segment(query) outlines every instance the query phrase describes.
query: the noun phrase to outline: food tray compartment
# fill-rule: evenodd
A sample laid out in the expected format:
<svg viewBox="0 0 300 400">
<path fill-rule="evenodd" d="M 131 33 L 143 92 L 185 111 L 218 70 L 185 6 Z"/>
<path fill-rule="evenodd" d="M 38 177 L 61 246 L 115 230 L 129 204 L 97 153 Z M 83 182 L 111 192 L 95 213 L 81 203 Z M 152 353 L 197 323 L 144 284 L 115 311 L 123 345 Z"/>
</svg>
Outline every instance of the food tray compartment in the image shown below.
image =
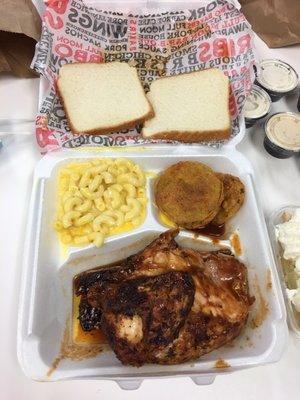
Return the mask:
<svg viewBox="0 0 300 400">
<path fill-rule="evenodd" d="M 276 234 L 276 225 L 277 225 L 283 222 L 282 217 L 284 213 L 293 214 L 296 209 L 299 209 L 299 206 L 285 206 L 274 211 L 270 216 L 268 223 L 269 233 L 274 255 L 276 263 L 277 270 L 281 285 L 285 302 L 287 313 L 289 325 L 294 333 L 295 333 L 297 338 L 300 339 L 300 317 L 296 318 L 295 311 L 287 294 L 287 289 L 288 287 L 284 275 L 284 266 L 282 262 L 282 253 L 283 251 L 281 245 L 277 239 Z"/>
<path fill-rule="evenodd" d="M 261 210 L 257 203 L 251 165 L 240 153 L 225 148 L 221 151 L 197 146 L 190 147 L 158 146 L 155 150 L 151 147 L 131 149 L 120 149 L 96 151 L 68 151 L 47 155 L 38 164 L 35 173 L 26 239 L 19 313 L 18 338 L 18 358 L 26 375 L 37 380 L 87 379 L 94 378 L 114 379 L 118 381 L 139 380 L 146 377 L 169 376 L 192 376 L 196 383 L 208 383 L 217 374 L 275 361 L 279 359 L 285 345 L 287 334 L 284 305 Z M 56 173 L 63 164 L 95 157 L 127 157 L 139 164 L 144 171 L 158 172 L 181 160 L 191 160 L 203 162 L 218 172 L 231 173 L 240 177 L 246 188 L 246 198 L 243 206 L 238 213 L 228 224 L 228 232 L 224 239 L 217 244 L 208 238 L 196 237 L 191 233 L 181 232 L 177 240 L 179 244 L 204 250 L 217 249 L 223 246 L 234 250 L 230 238 L 231 233 L 238 232 L 242 246 L 241 260 L 248 268 L 250 292 L 256 296 L 256 301 L 251 310 L 247 326 L 238 338 L 233 342 L 210 353 L 193 362 L 173 366 L 147 365 L 137 368 L 121 365 L 112 351 L 104 351 L 95 357 L 77 361 L 63 359 L 51 375 L 47 376 L 48 370 L 59 353 L 62 337 L 72 310 L 72 285 L 73 277 L 80 272 L 124 258 L 142 249 L 167 228 L 159 222 L 153 201 L 153 178 L 147 177 L 147 189 L 148 199 L 146 219 L 142 226 L 124 234 L 107 238 L 103 247 L 98 249 L 91 245 L 84 248 L 71 248 L 67 254 L 60 254 L 57 235 L 53 228 L 56 203 Z M 268 309 L 261 325 L 253 329 L 253 319 L 257 318 L 264 305 Z M 226 361 L 228 368 L 216 369 L 216 362 L 219 358 Z"/>
</svg>

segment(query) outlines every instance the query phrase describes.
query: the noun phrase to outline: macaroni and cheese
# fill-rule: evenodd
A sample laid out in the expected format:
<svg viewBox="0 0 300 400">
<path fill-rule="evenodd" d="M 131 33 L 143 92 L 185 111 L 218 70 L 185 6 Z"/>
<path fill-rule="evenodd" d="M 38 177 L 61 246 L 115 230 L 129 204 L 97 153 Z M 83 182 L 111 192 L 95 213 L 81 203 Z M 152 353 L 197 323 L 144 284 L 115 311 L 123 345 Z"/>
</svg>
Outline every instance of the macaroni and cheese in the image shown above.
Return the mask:
<svg viewBox="0 0 300 400">
<path fill-rule="evenodd" d="M 145 175 L 138 165 L 125 158 L 113 159 L 102 158 L 90 160 L 86 162 L 71 163 L 60 170 L 58 176 L 58 207 L 57 218 L 55 222 L 55 228 L 58 232 L 60 239 L 64 244 L 73 245 L 87 245 L 91 243 L 98 247 L 103 245 L 105 237 L 130 230 L 142 224 L 146 214 L 146 202 Z"/>
</svg>

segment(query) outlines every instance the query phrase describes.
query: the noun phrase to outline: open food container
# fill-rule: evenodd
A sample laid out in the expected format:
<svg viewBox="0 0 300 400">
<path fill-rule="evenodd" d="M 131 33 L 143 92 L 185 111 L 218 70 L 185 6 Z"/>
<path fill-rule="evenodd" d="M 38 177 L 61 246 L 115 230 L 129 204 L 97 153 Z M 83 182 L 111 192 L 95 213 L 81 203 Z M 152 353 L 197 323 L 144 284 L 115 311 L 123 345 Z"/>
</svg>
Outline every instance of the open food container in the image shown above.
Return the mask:
<svg viewBox="0 0 300 400">
<path fill-rule="evenodd" d="M 293 305 L 288 295 L 288 291 L 294 288 L 296 279 L 294 271 L 294 261 L 285 259 L 283 255 L 284 250 L 278 239 L 278 225 L 287 221 L 300 206 L 286 206 L 276 210 L 270 215 L 269 222 L 269 233 L 274 254 L 276 262 L 277 271 L 280 279 L 286 307 L 289 325 L 299 340 L 300 338 L 300 314 Z"/>
<path fill-rule="evenodd" d="M 38 164 L 35 169 L 26 236 L 18 324 L 18 358 L 25 375 L 39 381 L 53 381 L 71 379 L 114 379 L 123 389 L 135 389 L 147 378 L 189 376 L 197 384 L 210 384 L 217 375 L 277 361 L 281 356 L 287 340 L 287 329 L 284 303 L 262 212 L 257 195 L 253 170 L 249 162 L 235 147 L 245 134 L 244 120 L 240 117 L 245 98 L 252 86 L 251 71 L 254 57 L 251 45 L 251 29 L 235 1 L 213 2 L 189 3 L 183 11 L 170 12 L 170 3 L 164 1 L 168 16 L 155 14 L 151 4 L 140 4 L 140 12 L 153 11 L 151 18 L 159 18 L 159 29 L 163 32 L 178 30 L 180 18 L 185 15 L 194 41 L 194 54 L 186 45 L 186 39 L 180 39 L 172 54 L 155 54 L 149 46 L 151 63 L 141 67 L 140 78 L 145 75 L 145 87 L 159 74 L 161 62 L 169 75 L 216 67 L 226 71 L 230 75 L 232 91 L 229 103 L 232 121 L 232 136 L 224 142 L 187 145 L 143 140 L 136 129 L 128 130 L 110 135 L 73 135 L 68 126 L 64 111 L 56 92 L 56 80 L 59 69 L 63 64 L 80 60 L 84 57 L 86 62 L 93 60 L 109 62 L 124 56 L 123 61 L 134 61 L 136 50 L 124 51 L 113 50 L 118 40 L 111 35 L 111 27 L 100 38 L 101 47 L 108 43 L 109 50 L 100 55 L 96 47 L 86 45 L 86 38 L 94 38 L 97 30 L 106 28 L 101 21 L 125 25 L 122 16 L 85 7 L 85 1 L 79 0 L 71 2 L 49 3 L 41 40 L 38 44 L 33 66 L 42 75 L 40 89 L 40 109 L 36 123 L 37 140 L 42 152 L 49 152 Z M 138 368 L 122 365 L 108 345 L 101 347 L 101 352 L 72 343 L 73 305 L 73 279 L 79 273 L 116 262 L 140 251 L 161 233 L 169 228 L 159 217 L 154 201 L 154 178 L 167 167 L 181 161 L 196 161 L 206 164 L 216 172 L 234 174 L 244 183 L 246 193 L 244 205 L 230 221 L 224 236 L 218 240 L 181 231 L 176 240 L 182 246 L 204 251 L 228 250 L 247 266 L 250 295 L 255 297 L 246 325 L 236 340 L 193 361 L 175 365 L 156 365 L 148 364 Z M 99 158 L 129 158 L 146 173 L 147 208 L 144 223 L 133 230 L 108 237 L 101 249 L 94 246 L 72 247 L 62 252 L 53 224 L 55 219 L 57 202 L 57 182 L 59 170 L 68 164 Z M 64 357 L 61 349 L 67 343 L 69 352 L 77 352 L 80 356 Z M 230 32 L 216 28 L 214 17 L 229 27 Z M 149 29 L 149 23 L 143 18 L 141 24 L 145 35 Z M 168 53 L 171 47 L 161 43 L 160 51 Z M 136 29 L 135 17 L 130 14 L 132 29 Z M 206 31 L 210 20 L 215 30 Z M 231 28 L 232 21 L 240 26 L 235 30 Z M 226 52 L 230 48 L 233 54 L 230 58 Z M 84 28 L 89 32 L 87 36 L 82 35 Z M 201 24 L 193 21 L 203 17 Z M 102 13 L 100 19 L 95 17 L 97 12 Z M 81 36 L 74 40 L 78 30 Z M 148 58 L 144 48 L 143 57 Z M 234 240 L 239 242 L 238 250 Z M 137 40 L 132 33 L 132 41 Z"/>
<path fill-rule="evenodd" d="M 287 339 L 287 329 L 285 319 L 285 310 L 281 292 L 262 212 L 257 199 L 252 169 L 248 161 L 238 152 L 232 148 L 217 150 L 200 147 L 151 146 L 124 150 L 118 149 L 98 151 L 74 151 L 56 152 L 45 156 L 38 164 L 35 171 L 26 238 L 19 315 L 18 338 L 18 357 L 25 374 L 32 379 L 43 381 L 73 379 L 111 379 L 117 381 L 123 388 L 137 388 L 144 378 L 183 376 L 190 376 L 196 384 L 207 384 L 212 382 L 216 375 L 276 361 L 280 358 Z M 56 200 L 56 176 L 59 168 L 72 161 L 80 161 L 96 157 L 121 157 L 131 159 L 146 171 L 157 173 L 168 166 L 182 160 L 200 161 L 220 172 L 228 172 L 240 177 L 246 188 L 246 197 L 245 204 L 231 222 L 224 239 L 217 244 L 207 238 L 179 235 L 178 242 L 186 246 L 204 250 L 224 247 L 235 251 L 230 238 L 233 233 L 238 233 L 242 249 L 239 259 L 246 264 L 248 270 L 250 293 L 256 297 L 245 329 L 230 345 L 224 346 L 202 357 L 195 362 L 170 366 L 146 365 L 139 368 L 124 366 L 118 361 L 113 352 L 106 349 L 95 357 L 74 361 L 63 358 L 51 374 L 48 373 L 59 353 L 64 332 L 72 314 L 72 293 L 73 277 L 83 271 L 119 260 L 140 250 L 159 234 L 167 229 L 158 219 L 157 211 L 153 204 L 153 178 L 147 178 L 147 194 L 149 199 L 147 207 L 147 216 L 143 225 L 130 233 L 108 238 L 102 248 L 98 249 L 92 246 L 79 249 L 72 247 L 67 255 L 61 256 L 56 233 L 53 228 Z M 218 368 L 218 360 L 224 360 L 223 368 Z"/>
</svg>

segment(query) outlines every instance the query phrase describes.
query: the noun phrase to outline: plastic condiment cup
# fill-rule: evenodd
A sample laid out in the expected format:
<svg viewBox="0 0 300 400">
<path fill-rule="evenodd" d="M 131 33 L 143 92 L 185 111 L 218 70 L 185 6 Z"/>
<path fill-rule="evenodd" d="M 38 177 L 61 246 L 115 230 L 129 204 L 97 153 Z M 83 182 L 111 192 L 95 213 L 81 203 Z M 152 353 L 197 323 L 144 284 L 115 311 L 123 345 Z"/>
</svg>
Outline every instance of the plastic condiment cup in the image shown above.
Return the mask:
<svg viewBox="0 0 300 400">
<path fill-rule="evenodd" d="M 268 153 L 277 158 L 290 158 L 296 153 L 300 151 L 300 115 L 290 112 L 280 112 L 272 115 L 268 118 L 265 124 L 265 131 L 264 146 Z"/>
<path fill-rule="evenodd" d="M 255 83 L 262 87 L 269 95 L 273 103 L 277 101 L 284 96 L 289 94 L 294 91 L 298 84 L 298 76 L 295 70 L 288 64 L 283 61 L 276 59 L 266 59 L 260 61 Z"/>
<path fill-rule="evenodd" d="M 267 92 L 257 85 L 253 85 L 252 89 L 248 96 L 247 95 L 246 101 L 244 107 L 244 112 L 245 122 L 246 128 L 253 126 L 256 122 L 267 116 L 270 110 L 271 105 L 271 101 L 270 97 Z"/>
</svg>

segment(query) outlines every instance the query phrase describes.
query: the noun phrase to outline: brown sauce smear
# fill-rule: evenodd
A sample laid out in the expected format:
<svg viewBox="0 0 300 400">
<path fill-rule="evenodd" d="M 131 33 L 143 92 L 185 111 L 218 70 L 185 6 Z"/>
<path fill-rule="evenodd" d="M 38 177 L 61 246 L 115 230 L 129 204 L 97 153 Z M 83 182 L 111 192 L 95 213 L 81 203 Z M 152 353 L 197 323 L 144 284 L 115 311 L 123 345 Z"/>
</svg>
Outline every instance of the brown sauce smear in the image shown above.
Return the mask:
<svg viewBox="0 0 300 400">
<path fill-rule="evenodd" d="M 246 344 L 249 348 L 253 347 L 253 343 L 248 335 L 247 337 L 246 335 Z"/>
<path fill-rule="evenodd" d="M 227 368 L 229 368 L 232 366 L 224 360 L 223 359 L 219 359 L 215 362 L 215 366 L 213 367 L 221 369 Z"/>
<path fill-rule="evenodd" d="M 272 290 L 272 278 L 271 271 L 269 268 L 267 271 L 266 285 L 266 289 L 268 290 Z"/>
<path fill-rule="evenodd" d="M 221 225 L 214 225 L 210 223 L 204 227 L 191 230 L 195 234 L 196 238 L 198 235 L 203 235 L 211 237 L 218 237 L 218 238 L 224 235 L 225 233 L 225 224 Z"/>
<path fill-rule="evenodd" d="M 256 275 L 253 284 L 253 286 L 255 290 L 255 295 L 258 306 L 256 313 L 250 322 L 250 326 L 254 329 L 262 325 L 262 324 L 266 318 L 269 312 L 269 308 L 268 303 L 263 296 L 259 285 L 257 276 Z"/>
<path fill-rule="evenodd" d="M 47 377 L 50 377 L 53 372 L 55 371 L 59 364 L 63 359 L 70 359 L 74 361 L 80 361 L 84 359 L 94 357 L 101 352 L 104 348 L 100 345 L 88 346 L 80 346 L 73 343 L 70 329 L 70 325 L 69 320 L 66 325 L 61 343 L 60 351 L 58 355 L 54 360 L 47 373 Z"/>
<path fill-rule="evenodd" d="M 233 247 L 235 255 L 238 256 L 240 256 L 242 253 L 242 249 L 239 235 L 236 233 L 234 233 L 231 237 L 230 239 L 232 247 Z"/>
</svg>

